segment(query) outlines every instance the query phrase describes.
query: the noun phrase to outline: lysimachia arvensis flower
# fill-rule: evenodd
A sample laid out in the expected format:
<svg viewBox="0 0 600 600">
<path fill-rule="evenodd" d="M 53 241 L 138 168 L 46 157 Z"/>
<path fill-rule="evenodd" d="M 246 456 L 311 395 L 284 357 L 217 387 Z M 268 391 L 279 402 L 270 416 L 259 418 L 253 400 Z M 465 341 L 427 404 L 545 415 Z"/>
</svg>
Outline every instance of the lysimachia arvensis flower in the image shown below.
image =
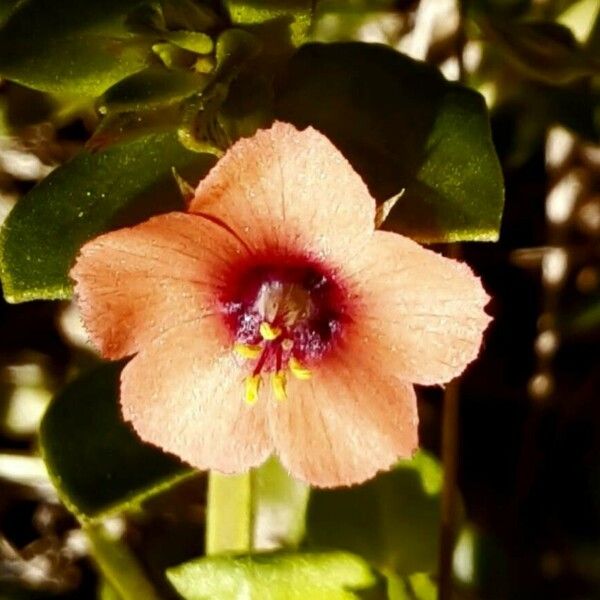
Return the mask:
<svg viewBox="0 0 600 600">
<path fill-rule="evenodd" d="M 114 359 L 134 355 L 121 375 L 121 410 L 139 436 L 199 468 L 237 474 L 261 463 L 274 452 L 293 476 L 317 486 L 338 486 L 361 482 L 413 452 L 418 444 L 418 417 L 413 384 L 442 384 L 459 375 L 478 353 L 489 318 L 483 310 L 489 298 L 467 265 L 439 255 L 400 235 L 374 229 L 376 203 L 358 174 L 326 137 L 311 128 L 300 131 L 285 123 L 276 124 L 234 144 L 198 187 L 187 211 L 159 215 L 141 224 L 102 235 L 83 246 L 72 273 L 86 330 L 105 358 Z"/>
</svg>

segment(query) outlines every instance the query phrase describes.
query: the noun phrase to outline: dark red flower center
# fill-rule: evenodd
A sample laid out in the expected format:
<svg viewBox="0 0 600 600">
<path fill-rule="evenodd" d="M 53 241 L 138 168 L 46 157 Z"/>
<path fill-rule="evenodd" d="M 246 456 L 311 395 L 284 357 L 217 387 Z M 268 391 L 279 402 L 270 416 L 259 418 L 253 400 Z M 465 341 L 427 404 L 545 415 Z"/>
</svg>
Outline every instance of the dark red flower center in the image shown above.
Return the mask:
<svg viewBox="0 0 600 600">
<path fill-rule="evenodd" d="M 288 370 L 301 379 L 308 379 L 310 375 L 310 366 L 324 356 L 335 342 L 341 331 L 345 317 L 343 290 L 325 270 L 309 264 L 295 264 L 288 260 L 282 266 L 266 261 L 244 267 L 234 279 L 223 301 L 224 312 L 238 353 L 245 358 L 252 361 L 247 385 L 254 385 L 257 394 L 261 374 L 268 373 L 272 375 L 272 384 L 277 397 L 285 397 L 285 377 Z"/>
</svg>

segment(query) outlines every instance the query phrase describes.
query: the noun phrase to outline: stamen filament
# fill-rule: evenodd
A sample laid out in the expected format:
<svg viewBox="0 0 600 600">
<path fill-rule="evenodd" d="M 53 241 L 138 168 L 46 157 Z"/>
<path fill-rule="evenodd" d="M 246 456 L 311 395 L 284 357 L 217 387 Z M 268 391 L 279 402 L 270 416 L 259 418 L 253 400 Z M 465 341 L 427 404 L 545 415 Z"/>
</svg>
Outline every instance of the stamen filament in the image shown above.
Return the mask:
<svg viewBox="0 0 600 600">
<path fill-rule="evenodd" d="M 261 323 L 259 330 L 262 337 L 265 341 L 271 341 L 276 340 L 280 336 L 282 332 L 281 328 L 273 326 L 269 323 L 265 321 Z"/>
</svg>

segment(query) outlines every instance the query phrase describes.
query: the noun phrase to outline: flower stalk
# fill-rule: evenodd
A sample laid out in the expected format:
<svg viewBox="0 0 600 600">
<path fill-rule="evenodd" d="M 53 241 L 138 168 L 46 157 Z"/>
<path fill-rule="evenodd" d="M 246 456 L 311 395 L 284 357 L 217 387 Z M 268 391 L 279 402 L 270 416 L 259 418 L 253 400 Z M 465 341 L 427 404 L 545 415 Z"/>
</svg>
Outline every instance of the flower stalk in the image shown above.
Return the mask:
<svg viewBox="0 0 600 600">
<path fill-rule="evenodd" d="M 230 476 L 220 474 L 214 471 L 209 471 L 206 522 L 205 550 L 207 555 L 211 555 L 229 552 L 241 553 L 253 551 L 253 470 L 242 474 Z"/>
</svg>

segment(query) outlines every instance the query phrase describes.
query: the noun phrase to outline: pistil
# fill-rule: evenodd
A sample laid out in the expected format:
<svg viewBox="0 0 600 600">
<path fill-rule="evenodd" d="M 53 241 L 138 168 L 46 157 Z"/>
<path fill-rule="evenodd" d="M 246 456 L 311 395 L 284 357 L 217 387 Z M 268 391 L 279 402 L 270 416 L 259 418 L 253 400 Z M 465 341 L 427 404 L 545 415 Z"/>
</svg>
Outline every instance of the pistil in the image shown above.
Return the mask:
<svg viewBox="0 0 600 600">
<path fill-rule="evenodd" d="M 244 271 L 232 287 L 232 293 L 223 302 L 225 320 L 231 325 L 234 338 L 233 350 L 248 363 L 248 376 L 244 379 L 246 403 L 252 404 L 257 401 L 263 381 L 263 375 L 268 378 L 273 398 L 278 401 L 286 401 L 289 376 L 305 381 L 311 378 L 312 372 L 305 364 L 317 361 L 327 352 L 338 335 L 340 322 L 343 318 L 343 298 L 341 290 L 333 280 L 311 266 L 293 266 L 289 267 L 256 265 Z"/>
</svg>

